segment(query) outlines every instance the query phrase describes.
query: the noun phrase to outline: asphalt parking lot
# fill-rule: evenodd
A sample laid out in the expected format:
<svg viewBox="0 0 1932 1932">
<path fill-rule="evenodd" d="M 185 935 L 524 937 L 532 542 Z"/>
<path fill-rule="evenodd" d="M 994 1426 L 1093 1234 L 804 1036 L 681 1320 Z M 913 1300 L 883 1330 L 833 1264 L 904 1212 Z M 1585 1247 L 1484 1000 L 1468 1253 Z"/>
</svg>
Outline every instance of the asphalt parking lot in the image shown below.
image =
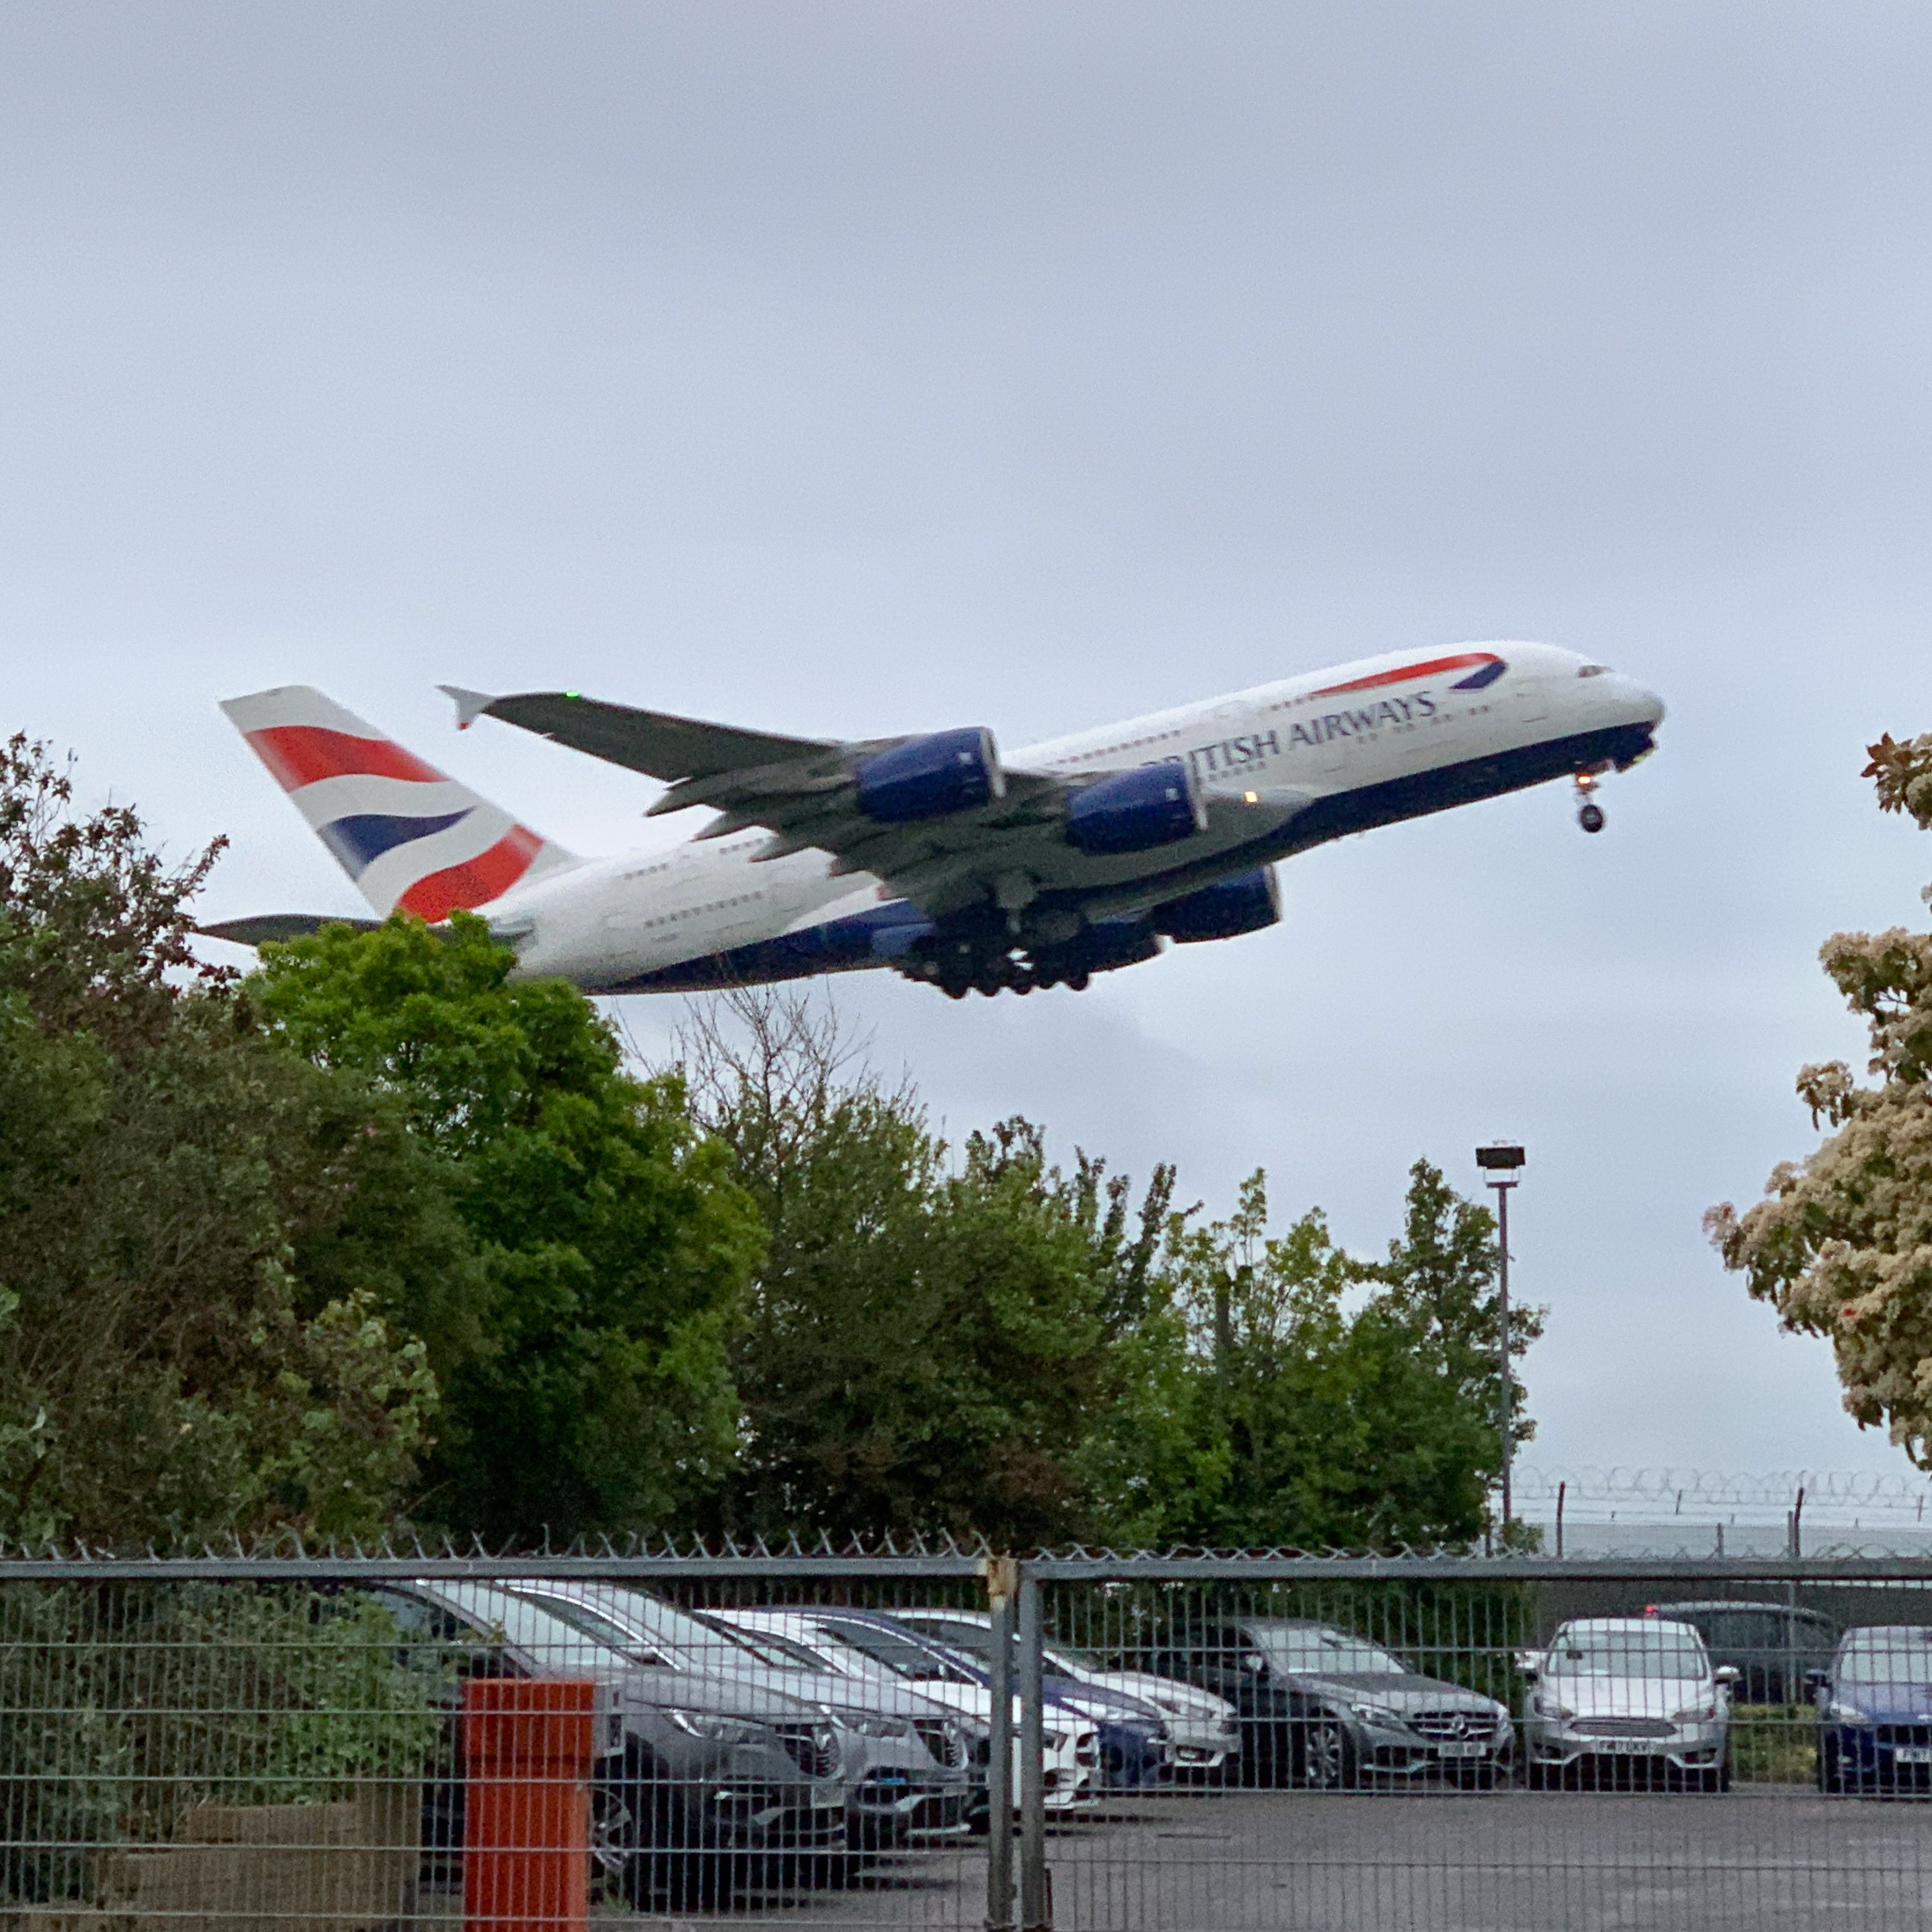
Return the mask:
<svg viewBox="0 0 1932 1932">
<path fill-rule="evenodd" d="M 1220 1932 L 1256 1927 L 1329 1932 L 1698 1932 L 1733 1927 L 1763 1932 L 1923 1928 L 1932 1921 L 1932 1806 L 1824 1799 L 1804 1787 L 1760 1787 L 1724 1796 L 1539 1794 L 1356 1795 L 1252 1792 L 1136 1801 L 1054 1830 L 1048 1845 L 1057 1932 Z M 841 1892 L 803 1894 L 731 1914 L 732 1923 L 980 1930 L 985 1912 L 985 1843 L 884 1863 Z M 693 1922 L 629 1917 L 631 1926 Z"/>
</svg>

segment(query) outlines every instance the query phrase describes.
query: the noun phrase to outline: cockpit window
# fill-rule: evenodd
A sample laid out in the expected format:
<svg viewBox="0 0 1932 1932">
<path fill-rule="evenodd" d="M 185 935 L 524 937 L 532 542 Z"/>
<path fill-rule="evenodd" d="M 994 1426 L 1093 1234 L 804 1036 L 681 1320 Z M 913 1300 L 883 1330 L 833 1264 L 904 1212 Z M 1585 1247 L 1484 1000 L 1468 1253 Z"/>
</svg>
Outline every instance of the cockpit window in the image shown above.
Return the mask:
<svg viewBox="0 0 1932 1932">
<path fill-rule="evenodd" d="M 1580 667 L 1577 674 L 1580 678 L 1590 678 L 1606 674 L 1610 668 L 1601 665 L 1590 664 Z"/>
</svg>

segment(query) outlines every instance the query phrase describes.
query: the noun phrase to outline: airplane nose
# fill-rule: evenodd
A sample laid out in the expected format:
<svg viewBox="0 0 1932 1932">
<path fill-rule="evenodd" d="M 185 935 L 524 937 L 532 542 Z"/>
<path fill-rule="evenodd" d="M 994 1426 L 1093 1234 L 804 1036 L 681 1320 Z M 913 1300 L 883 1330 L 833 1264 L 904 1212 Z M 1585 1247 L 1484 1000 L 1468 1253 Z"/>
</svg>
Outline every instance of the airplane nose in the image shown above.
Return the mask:
<svg viewBox="0 0 1932 1932">
<path fill-rule="evenodd" d="M 1620 707 L 1627 710 L 1631 721 L 1646 724 L 1653 729 L 1661 723 L 1666 714 L 1666 707 L 1659 695 L 1632 679 L 1618 676 L 1614 680 L 1614 695 Z"/>
</svg>

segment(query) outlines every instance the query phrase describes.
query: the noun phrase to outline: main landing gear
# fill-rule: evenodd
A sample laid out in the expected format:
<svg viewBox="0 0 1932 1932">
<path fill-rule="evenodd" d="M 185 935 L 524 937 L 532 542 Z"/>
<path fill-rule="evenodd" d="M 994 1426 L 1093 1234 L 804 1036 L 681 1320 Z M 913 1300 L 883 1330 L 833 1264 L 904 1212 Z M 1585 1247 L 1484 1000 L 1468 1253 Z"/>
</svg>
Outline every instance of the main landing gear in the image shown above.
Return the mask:
<svg viewBox="0 0 1932 1932">
<path fill-rule="evenodd" d="M 1594 835 L 1601 832 L 1606 823 L 1606 814 L 1593 796 L 1598 788 L 1599 780 L 1592 771 L 1579 771 L 1575 775 L 1574 781 L 1578 801 L 1577 821 L 1584 833 Z"/>
</svg>

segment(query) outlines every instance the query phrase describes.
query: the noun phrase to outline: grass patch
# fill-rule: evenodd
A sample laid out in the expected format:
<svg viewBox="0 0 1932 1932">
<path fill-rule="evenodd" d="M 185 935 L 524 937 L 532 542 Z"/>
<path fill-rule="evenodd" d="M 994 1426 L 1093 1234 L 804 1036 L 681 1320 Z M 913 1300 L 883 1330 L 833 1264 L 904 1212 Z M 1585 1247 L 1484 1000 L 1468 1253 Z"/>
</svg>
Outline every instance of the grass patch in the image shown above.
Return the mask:
<svg viewBox="0 0 1932 1932">
<path fill-rule="evenodd" d="M 1730 1727 L 1730 1750 L 1734 1782 L 1765 1784 L 1812 1783 L 1816 1775 L 1817 1711 L 1811 1705 L 1734 1705 Z"/>
</svg>

